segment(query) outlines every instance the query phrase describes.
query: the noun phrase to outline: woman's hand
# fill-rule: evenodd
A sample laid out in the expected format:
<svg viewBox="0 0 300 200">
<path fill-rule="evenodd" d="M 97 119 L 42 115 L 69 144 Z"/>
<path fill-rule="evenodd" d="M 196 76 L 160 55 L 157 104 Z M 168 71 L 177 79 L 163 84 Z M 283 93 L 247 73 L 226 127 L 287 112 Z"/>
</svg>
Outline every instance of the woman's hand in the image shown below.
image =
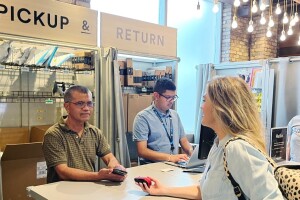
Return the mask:
<svg viewBox="0 0 300 200">
<path fill-rule="evenodd" d="M 151 195 L 156 195 L 154 196 L 163 195 L 167 195 L 167 188 L 156 179 L 154 178 L 149 177 L 151 180 L 151 184 L 149 188 L 146 183 L 136 183 L 136 185 L 140 186 L 143 191 L 149 193 Z"/>
</svg>

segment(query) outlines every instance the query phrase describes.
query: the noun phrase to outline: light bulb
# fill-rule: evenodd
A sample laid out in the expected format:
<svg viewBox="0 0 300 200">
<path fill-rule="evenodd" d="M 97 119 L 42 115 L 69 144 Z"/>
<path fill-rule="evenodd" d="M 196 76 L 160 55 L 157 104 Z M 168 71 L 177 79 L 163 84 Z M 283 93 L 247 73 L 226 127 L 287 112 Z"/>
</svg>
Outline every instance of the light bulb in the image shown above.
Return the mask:
<svg viewBox="0 0 300 200">
<path fill-rule="evenodd" d="M 252 13 L 256 13 L 258 10 L 256 3 L 256 0 L 254 0 L 253 3 L 253 5 L 251 9 Z"/>
<path fill-rule="evenodd" d="M 278 3 L 277 3 L 275 12 L 277 15 L 281 14 L 282 11 L 281 10 L 280 4 Z"/>
<path fill-rule="evenodd" d="M 254 28 L 253 27 L 253 21 L 251 20 L 250 19 L 249 24 L 248 29 L 247 29 L 249 33 L 253 32 Z"/>
<path fill-rule="evenodd" d="M 292 27 L 290 25 L 287 33 L 288 35 L 292 35 L 293 33 Z"/>
<path fill-rule="evenodd" d="M 263 0 L 260 5 L 260 10 L 263 11 L 266 9 L 266 5 Z"/>
<path fill-rule="evenodd" d="M 247 0 L 243 0 L 244 3 L 245 1 L 245 3 L 249 1 Z"/>
<path fill-rule="evenodd" d="M 268 37 L 272 37 L 272 33 L 270 29 L 270 27 L 268 27 L 266 35 Z"/>
<path fill-rule="evenodd" d="M 286 40 L 286 38 L 285 31 L 283 29 L 280 37 L 281 42 L 282 41 Z"/>
<path fill-rule="evenodd" d="M 296 22 L 295 23 L 295 19 L 293 15 L 290 17 L 290 26 L 295 26 Z"/>
<path fill-rule="evenodd" d="M 270 15 L 268 25 L 269 27 L 273 27 L 274 25 L 274 21 L 272 15 Z"/>
<path fill-rule="evenodd" d="M 296 24 L 299 20 L 298 13 L 299 12 L 295 12 L 294 20 Z"/>
<path fill-rule="evenodd" d="M 219 11 L 219 8 L 217 3 L 215 3 L 213 7 L 213 12 L 216 13 Z"/>
<path fill-rule="evenodd" d="M 287 12 L 284 12 L 284 16 L 282 21 L 285 25 L 286 24 L 290 21 L 289 20 L 287 16 Z"/>
<path fill-rule="evenodd" d="M 264 25 L 266 22 L 266 18 L 264 16 L 263 11 L 261 14 L 260 24 Z"/>
<path fill-rule="evenodd" d="M 238 24 L 237 23 L 237 17 L 235 15 L 233 16 L 232 27 L 233 29 L 237 28 Z"/>
<path fill-rule="evenodd" d="M 240 0 L 234 0 L 234 6 L 236 7 L 240 6 Z"/>
</svg>

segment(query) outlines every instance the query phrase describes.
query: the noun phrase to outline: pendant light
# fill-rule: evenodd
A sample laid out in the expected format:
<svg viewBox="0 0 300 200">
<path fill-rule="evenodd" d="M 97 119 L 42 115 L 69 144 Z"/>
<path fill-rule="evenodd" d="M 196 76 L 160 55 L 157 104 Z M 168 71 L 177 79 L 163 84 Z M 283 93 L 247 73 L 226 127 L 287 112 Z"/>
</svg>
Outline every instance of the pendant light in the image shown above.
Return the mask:
<svg viewBox="0 0 300 200">
<path fill-rule="evenodd" d="M 240 0 L 234 0 L 234 6 L 236 7 L 240 6 Z"/>
<path fill-rule="evenodd" d="M 258 10 L 258 9 L 257 5 L 256 0 L 253 0 L 253 4 L 251 8 L 252 13 L 256 13 Z"/>
<path fill-rule="evenodd" d="M 268 27 L 267 30 L 266 36 L 268 37 L 272 37 L 271 27 Z"/>
<path fill-rule="evenodd" d="M 294 17 L 294 19 L 295 23 L 299 22 L 298 12 L 297 11 L 298 3 L 296 3 L 296 11 Z"/>
<path fill-rule="evenodd" d="M 219 11 L 218 2 L 218 0 L 214 0 L 213 12 L 216 13 Z"/>
<path fill-rule="evenodd" d="M 252 0 L 250 0 L 250 7 L 251 9 L 250 14 L 250 18 L 249 25 L 247 29 L 248 32 L 251 33 L 253 32 L 254 28 L 253 27 L 252 12 Z"/>
<path fill-rule="evenodd" d="M 266 19 L 263 12 L 261 14 L 260 24 L 262 24 L 262 25 L 266 24 Z"/>
<path fill-rule="evenodd" d="M 273 27 L 275 23 L 274 22 L 273 18 L 272 7 L 273 1 L 271 0 L 270 1 L 269 16 L 269 20 L 268 25 L 269 27 Z"/>
<path fill-rule="evenodd" d="M 197 9 L 198 10 L 200 10 L 200 5 L 199 0 L 198 0 Z"/>
<path fill-rule="evenodd" d="M 282 22 L 283 24 L 287 24 L 289 21 L 287 13 L 287 0 L 284 0 L 284 4 L 283 8 L 284 10 L 284 14 Z"/>
<path fill-rule="evenodd" d="M 265 0 L 261 0 L 260 6 L 260 10 L 263 11 L 267 8 L 266 7 Z"/>
<path fill-rule="evenodd" d="M 282 10 L 281 12 L 281 8 L 280 5 L 279 0 L 278 1 L 276 5 L 276 9 L 275 12 L 277 15 L 281 14 Z"/>
<path fill-rule="evenodd" d="M 293 33 L 292 26 L 290 25 L 287 33 L 288 35 L 292 35 Z"/>
<path fill-rule="evenodd" d="M 281 33 L 280 39 L 281 41 L 285 41 L 286 39 L 286 37 L 284 27 L 284 23 L 283 25 L 283 29 Z"/>
<path fill-rule="evenodd" d="M 238 24 L 237 23 L 236 8 L 235 6 L 234 10 L 234 14 L 232 22 L 232 25 L 231 25 L 233 29 L 237 28 Z"/>
</svg>

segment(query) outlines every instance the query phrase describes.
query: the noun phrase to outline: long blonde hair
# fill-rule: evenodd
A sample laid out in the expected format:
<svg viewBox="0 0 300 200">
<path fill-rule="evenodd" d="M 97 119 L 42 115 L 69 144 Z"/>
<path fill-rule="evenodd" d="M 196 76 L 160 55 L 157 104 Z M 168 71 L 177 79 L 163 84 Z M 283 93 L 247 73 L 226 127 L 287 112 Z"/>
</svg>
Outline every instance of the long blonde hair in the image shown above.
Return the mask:
<svg viewBox="0 0 300 200">
<path fill-rule="evenodd" d="M 256 102 L 254 96 L 249 87 L 245 82 L 245 81 L 238 77 L 217 77 L 210 81 L 207 88 L 207 94 L 211 100 L 213 105 L 214 112 L 216 116 L 221 123 L 221 125 L 225 132 L 230 134 L 233 136 L 246 137 L 254 145 L 262 151 L 266 153 L 266 149 L 264 137 L 264 131 Z"/>
</svg>

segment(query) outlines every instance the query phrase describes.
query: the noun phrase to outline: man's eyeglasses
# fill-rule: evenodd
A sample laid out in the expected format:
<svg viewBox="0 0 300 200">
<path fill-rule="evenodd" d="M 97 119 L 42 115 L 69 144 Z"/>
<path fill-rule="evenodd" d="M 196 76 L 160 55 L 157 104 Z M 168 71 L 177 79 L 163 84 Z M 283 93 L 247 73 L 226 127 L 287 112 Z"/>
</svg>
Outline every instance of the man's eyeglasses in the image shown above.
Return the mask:
<svg viewBox="0 0 300 200">
<path fill-rule="evenodd" d="M 162 94 L 159 93 L 159 95 L 163 97 L 168 101 L 176 101 L 179 97 L 177 95 L 173 96 L 166 96 Z"/>
<path fill-rule="evenodd" d="M 74 102 L 69 101 L 69 102 L 66 103 L 71 103 L 75 105 L 76 107 L 81 108 L 85 108 L 83 107 L 87 106 L 91 108 L 94 107 L 94 102 L 90 101 L 86 102 L 82 101 Z"/>
</svg>

